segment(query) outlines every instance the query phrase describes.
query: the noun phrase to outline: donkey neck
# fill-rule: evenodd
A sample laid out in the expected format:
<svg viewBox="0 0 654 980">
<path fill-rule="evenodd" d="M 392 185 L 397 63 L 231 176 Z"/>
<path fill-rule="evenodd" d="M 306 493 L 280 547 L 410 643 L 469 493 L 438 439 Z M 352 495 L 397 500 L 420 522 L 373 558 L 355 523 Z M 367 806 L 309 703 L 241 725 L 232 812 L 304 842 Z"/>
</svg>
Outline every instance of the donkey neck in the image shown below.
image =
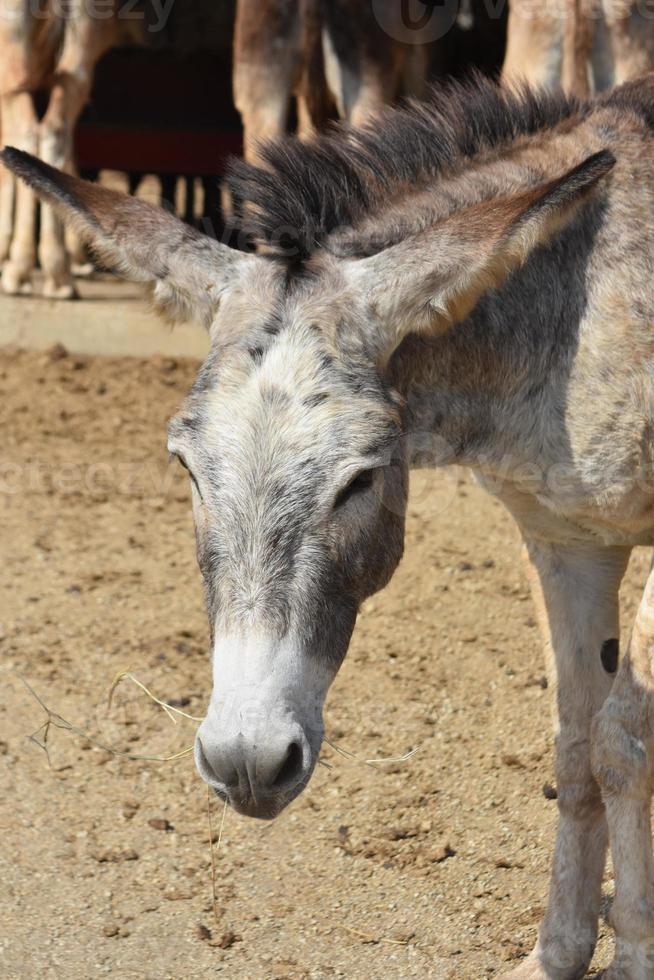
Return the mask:
<svg viewBox="0 0 654 980">
<path fill-rule="evenodd" d="M 546 246 L 540 247 L 498 290 L 490 290 L 468 317 L 439 336 L 410 335 L 397 350 L 390 366 L 392 379 L 407 400 L 407 424 L 414 466 L 453 462 L 473 466 L 496 464 L 507 459 L 550 462 L 556 451 L 556 430 L 565 414 L 566 381 L 577 353 L 579 326 L 587 313 L 588 266 L 593 263 L 605 205 L 600 198 L 583 206 L 577 216 Z M 341 240 L 356 252 L 356 240 L 381 249 L 415 236 L 459 210 L 514 195 L 551 180 L 603 146 L 595 122 L 587 120 L 572 127 L 566 124 L 541 134 L 525 136 L 502 148 L 481 152 L 468 160 L 461 170 L 414 191 L 403 190 Z"/>
<path fill-rule="evenodd" d="M 407 426 L 412 464 L 419 467 L 452 463 L 493 470 L 509 461 L 552 463 L 565 422 L 569 378 L 577 355 L 580 324 L 587 314 L 587 268 L 593 260 L 594 241 L 601 219 L 601 205 L 591 205 L 548 247 L 540 249 L 498 290 L 488 293 L 466 320 L 451 327 L 446 333 L 433 339 L 411 334 L 399 348 L 390 367 L 393 381 L 407 400 Z"/>
</svg>

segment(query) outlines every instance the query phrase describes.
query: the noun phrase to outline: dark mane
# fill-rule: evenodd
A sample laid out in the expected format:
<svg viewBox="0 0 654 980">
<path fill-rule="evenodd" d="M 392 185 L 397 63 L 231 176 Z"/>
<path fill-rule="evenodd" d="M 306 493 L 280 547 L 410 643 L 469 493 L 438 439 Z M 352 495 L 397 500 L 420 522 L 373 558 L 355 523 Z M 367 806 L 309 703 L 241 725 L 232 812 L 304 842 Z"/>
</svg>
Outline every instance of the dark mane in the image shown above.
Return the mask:
<svg viewBox="0 0 654 980">
<path fill-rule="evenodd" d="M 338 124 L 331 133 L 305 143 L 291 137 L 263 146 L 262 156 L 266 166 L 260 168 L 239 160 L 233 162 L 227 180 L 234 201 L 240 204 L 241 227 L 259 240 L 300 261 L 309 257 L 336 228 L 353 226 L 376 206 L 380 199 L 403 185 L 417 186 L 457 166 L 461 159 L 556 125 L 582 111 L 585 105 L 561 92 L 532 91 L 527 88 L 509 93 L 480 75 L 467 82 L 451 82 L 434 86 L 425 101 L 412 101 L 399 108 L 392 108 L 361 130 Z"/>
</svg>

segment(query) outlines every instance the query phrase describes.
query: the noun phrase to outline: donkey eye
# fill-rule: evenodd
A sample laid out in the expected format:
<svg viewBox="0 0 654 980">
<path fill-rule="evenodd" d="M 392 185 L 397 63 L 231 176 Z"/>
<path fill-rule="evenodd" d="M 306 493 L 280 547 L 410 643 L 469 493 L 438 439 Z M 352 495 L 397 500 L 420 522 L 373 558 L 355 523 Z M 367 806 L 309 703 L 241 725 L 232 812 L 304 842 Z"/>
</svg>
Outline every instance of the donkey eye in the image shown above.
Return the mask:
<svg viewBox="0 0 654 980">
<path fill-rule="evenodd" d="M 374 478 L 374 472 L 371 468 L 360 472 L 338 494 L 335 500 L 334 507 L 336 509 L 342 507 L 347 501 L 368 489 L 372 486 Z"/>
<path fill-rule="evenodd" d="M 202 496 L 197 480 L 195 476 L 191 470 L 183 456 L 178 453 L 173 453 L 175 454 L 170 454 L 175 456 L 180 464 L 183 468 L 188 474 L 192 482 L 202 499 Z"/>
<path fill-rule="evenodd" d="M 169 456 L 169 460 L 171 463 L 173 459 L 176 459 L 181 466 L 190 474 L 190 469 L 184 457 L 176 452 L 171 452 Z"/>
</svg>

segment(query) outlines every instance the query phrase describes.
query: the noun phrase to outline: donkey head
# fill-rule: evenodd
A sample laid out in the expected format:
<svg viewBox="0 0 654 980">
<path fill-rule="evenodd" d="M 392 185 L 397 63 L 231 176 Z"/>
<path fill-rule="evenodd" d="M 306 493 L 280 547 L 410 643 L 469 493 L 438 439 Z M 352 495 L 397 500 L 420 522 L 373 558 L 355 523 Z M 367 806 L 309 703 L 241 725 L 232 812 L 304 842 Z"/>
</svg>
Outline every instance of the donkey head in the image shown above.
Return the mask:
<svg viewBox="0 0 654 980">
<path fill-rule="evenodd" d="M 345 654 L 360 602 L 387 583 L 402 554 L 407 469 L 401 442 L 403 401 L 383 380 L 358 345 L 341 342 L 333 318 L 336 313 L 344 331 L 353 318 L 332 282 L 317 302 L 312 288 L 285 295 L 283 270 L 258 259 L 246 279 L 247 288 L 234 288 L 224 299 L 214 321 L 212 350 L 181 412 L 170 424 L 169 445 L 191 474 L 199 564 L 204 577 L 214 650 L 214 684 L 210 707 L 196 739 L 196 761 L 203 778 L 242 812 L 271 817 L 301 790 L 311 774 L 322 739 L 322 706 L 329 686 Z"/>
<path fill-rule="evenodd" d="M 150 287 L 155 305 L 171 318 L 198 316 L 210 330 L 212 348 L 182 409 L 170 425 L 169 449 L 190 472 L 199 561 L 204 579 L 213 647 L 213 692 L 196 740 L 196 762 L 202 778 L 241 813 L 272 818 L 304 788 L 316 763 L 322 737 L 322 705 L 346 652 L 360 603 L 387 583 L 402 555 L 407 484 L 409 426 L 403 396 L 392 385 L 391 356 L 410 331 L 442 331 L 465 316 L 485 291 L 500 284 L 520 262 L 568 221 L 587 192 L 614 164 L 609 153 L 596 154 L 567 175 L 519 194 L 467 208 L 398 243 L 358 258 L 342 235 L 331 250 L 319 250 L 296 276 L 274 257 L 240 253 L 194 231 L 163 210 L 57 172 L 29 155 L 8 149 L 2 161 L 30 184 L 79 230 L 105 262 Z"/>
</svg>

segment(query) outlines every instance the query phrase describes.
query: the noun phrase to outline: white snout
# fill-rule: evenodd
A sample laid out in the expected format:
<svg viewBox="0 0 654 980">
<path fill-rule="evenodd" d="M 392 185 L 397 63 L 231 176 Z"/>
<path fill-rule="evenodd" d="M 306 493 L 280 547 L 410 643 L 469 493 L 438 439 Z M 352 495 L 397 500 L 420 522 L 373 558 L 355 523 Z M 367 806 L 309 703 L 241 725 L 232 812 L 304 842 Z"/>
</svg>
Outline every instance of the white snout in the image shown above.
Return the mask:
<svg viewBox="0 0 654 980">
<path fill-rule="evenodd" d="M 329 671 L 288 636 L 280 640 L 260 634 L 218 636 L 214 651 L 214 686 L 207 714 L 198 731 L 195 749 L 196 765 L 201 776 L 221 797 L 226 798 L 237 811 L 251 816 L 272 818 L 300 793 L 308 781 L 316 763 L 323 733 L 322 708 L 331 678 Z"/>
</svg>

